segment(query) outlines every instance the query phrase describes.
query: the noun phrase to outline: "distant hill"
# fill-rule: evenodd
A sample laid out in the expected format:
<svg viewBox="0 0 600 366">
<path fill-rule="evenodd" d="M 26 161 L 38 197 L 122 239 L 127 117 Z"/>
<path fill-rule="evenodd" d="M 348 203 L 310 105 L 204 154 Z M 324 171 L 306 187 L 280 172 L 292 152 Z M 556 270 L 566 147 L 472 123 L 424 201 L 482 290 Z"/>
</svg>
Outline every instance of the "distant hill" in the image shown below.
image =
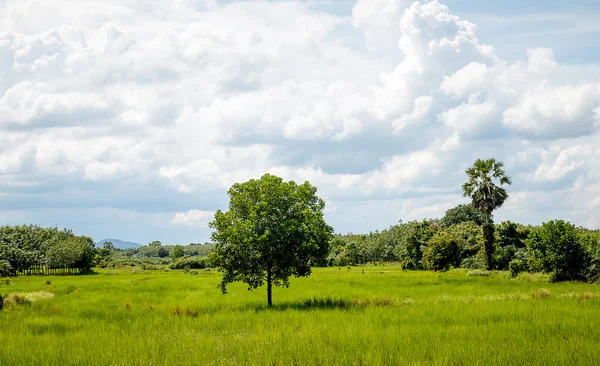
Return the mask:
<svg viewBox="0 0 600 366">
<path fill-rule="evenodd" d="M 112 242 L 115 248 L 122 249 L 137 248 L 141 247 L 141 244 L 134 242 L 124 241 L 117 239 L 104 239 L 97 242 L 96 245 L 97 248 L 102 248 L 104 243 L 107 242 Z"/>
</svg>

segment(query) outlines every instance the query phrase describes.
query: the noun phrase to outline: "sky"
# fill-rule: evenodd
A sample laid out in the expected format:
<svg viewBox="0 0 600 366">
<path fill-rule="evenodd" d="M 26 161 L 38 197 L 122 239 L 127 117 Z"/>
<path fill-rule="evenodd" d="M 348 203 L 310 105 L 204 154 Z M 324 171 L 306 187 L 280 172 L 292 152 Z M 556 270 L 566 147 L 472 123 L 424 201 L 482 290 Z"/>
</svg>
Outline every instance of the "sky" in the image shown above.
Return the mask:
<svg viewBox="0 0 600 366">
<path fill-rule="evenodd" d="M 227 189 L 232 185 L 267 173 L 315 185 L 326 204 L 326 219 L 338 233 L 379 231 L 404 220 L 442 217 L 447 209 L 468 201 L 460 192 L 466 169 L 475 159 L 493 157 L 503 162 L 512 181 L 509 200 L 495 214 L 495 222 L 509 220 L 533 225 L 557 218 L 591 228 L 600 228 L 600 46 L 600 0 L 481 1 L 477 0 L 412 1 L 400 0 L 317 1 L 107 0 L 0 0 L 0 225 L 25 224 L 65 227 L 95 239 L 116 238 L 145 244 L 155 239 L 169 245 L 209 241 L 208 223 L 217 209 L 228 209 Z"/>
</svg>

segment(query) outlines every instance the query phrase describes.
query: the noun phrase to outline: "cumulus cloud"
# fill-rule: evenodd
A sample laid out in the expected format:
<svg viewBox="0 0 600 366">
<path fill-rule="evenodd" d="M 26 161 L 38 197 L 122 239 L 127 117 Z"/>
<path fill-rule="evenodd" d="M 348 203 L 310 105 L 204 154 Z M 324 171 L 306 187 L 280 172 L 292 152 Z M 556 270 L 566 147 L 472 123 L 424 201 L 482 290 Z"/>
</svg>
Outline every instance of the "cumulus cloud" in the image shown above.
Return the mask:
<svg viewBox="0 0 600 366">
<path fill-rule="evenodd" d="M 213 217 L 215 212 L 210 212 L 198 210 L 191 210 L 186 212 L 180 213 L 176 213 L 174 217 L 171 222 L 175 225 L 198 226 L 206 226 Z"/>
<path fill-rule="evenodd" d="M 522 61 L 506 61 L 479 39 L 476 25 L 452 13 L 451 9 L 438 1 L 358 0 L 348 16 L 319 11 L 302 2 L 227 2 L 180 0 L 168 5 L 159 1 L 55 1 L 51 7 L 41 0 L 14 0 L 0 3 L 0 18 L 5 26 L 0 38 L 0 203 L 9 208 L 25 202 L 33 209 L 61 209 L 61 200 L 70 207 L 80 205 L 169 215 L 171 224 L 191 228 L 205 226 L 207 214 L 224 206 L 226 189 L 233 183 L 271 172 L 296 181 L 310 180 L 325 199 L 336 202 L 327 214 L 340 232 L 378 229 L 397 220 L 439 215 L 462 199 L 459 191 L 466 166 L 478 157 L 495 157 L 505 162 L 514 179 L 512 203 L 497 216 L 530 222 L 560 211 L 577 223 L 598 225 L 593 206 L 600 182 L 597 143 L 600 138 L 600 83 L 594 76 L 595 65 L 566 65 L 556 60 L 551 49 L 531 47 L 522 51 Z M 351 220 L 349 214 L 372 216 L 372 221 Z M 559 194 L 566 198 L 558 202 L 553 198 Z M 538 211 L 547 204 L 554 210 Z"/>
</svg>

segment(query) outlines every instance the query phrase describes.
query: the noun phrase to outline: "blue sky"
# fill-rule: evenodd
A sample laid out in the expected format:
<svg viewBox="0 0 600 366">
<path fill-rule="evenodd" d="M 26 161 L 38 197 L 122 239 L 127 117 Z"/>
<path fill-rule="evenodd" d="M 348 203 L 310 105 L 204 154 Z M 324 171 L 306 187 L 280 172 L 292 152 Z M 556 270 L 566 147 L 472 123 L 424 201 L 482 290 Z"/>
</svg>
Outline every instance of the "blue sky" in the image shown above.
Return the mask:
<svg viewBox="0 0 600 366">
<path fill-rule="evenodd" d="M 316 185 L 327 204 L 327 219 L 338 232 L 367 232 L 408 220 L 442 216 L 445 210 L 466 200 L 459 194 L 465 168 L 479 156 L 501 159 L 513 181 L 509 202 L 496 213 L 496 219 L 535 224 L 559 217 L 592 228 L 600 228 L 600 50 L 596 45 L 600 30 L 600 1 L 486 1 L 456 0 L 416 2 L 401 0 L 246 2 L 201 0 L 151 1 L 56 1 L 12 0 L 0 3 L 0 225 L 21 224 L 67 227 L 98 240 L 109 237 L 146 243 L 156 239 L 169 244 L 207 241 L 209 237 L 208 223 L 215 210 L 227 208 L 226 189 L 233 183 L 271 173 Z"/>
</svg>

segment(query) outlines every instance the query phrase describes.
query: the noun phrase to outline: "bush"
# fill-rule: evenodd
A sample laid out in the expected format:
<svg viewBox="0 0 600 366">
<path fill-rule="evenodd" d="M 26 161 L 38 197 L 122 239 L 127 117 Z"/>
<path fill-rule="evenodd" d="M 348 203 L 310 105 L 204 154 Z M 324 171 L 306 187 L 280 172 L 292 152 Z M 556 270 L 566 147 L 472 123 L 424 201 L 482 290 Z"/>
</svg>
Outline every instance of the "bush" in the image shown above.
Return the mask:
<svg viewBox="0 0 600 366">
<path fill-rule="evenodd" d="M 512 260 L 509 264 L 509 270 L 512 277 L 516 277 L 517 275 L 525 270 L 525 263 L 521 260 Z"/>
<path fill-rule="evenodd" d="M 423 251 L 423 263 L 426 268 L 436 270 L 448 270 L 451 266 L 458 267 L 461 259 L 461 247 L 458 240 L 455 236 L 448 233 L 441 233 L 435 235 L 429 240 L 427 248 Z"/>
<path fill-rule="evenodd" d="M 487 268 L 484 257 L 482 252 L 480 252 L 475 255 L 463 259 L 460 266 L 463 268 L 470 269 L 485 269 Z"/>
<path fill-rule="evenodd" d="M 188 257 L 184 257 L 178 259 L 168 267 L 174 269 L 202 269 L 206 268 L 206 261 L 204 258 Z"/>
<path fill-rule="evenodd" d="M 140 266 L 141 269 L 144 270 L 157 270 L 157 267 L 151 264 L 147 263 L 142 263 Z"/>
<path fill-rule="evenodd" d="M 529 250 L 529 264 L 531 268 L 541 267 L 543 271 L 554 274 L 557 280 L 575 280 L 584 279 L 586 276 L 590 259 L 577 234 L 575 227 L 569 223 L 562 220 L 556 220 L 545 223 L 540 227 L 532 230 L 527 241 L 527 247 Z"/>
<path fill-rule="evenodd" d="M 600 246 L 598 249 L 594 250 L 591 254 L 590 260 L 589 267 L 587 271 L 587 277 L 590 282 L 595 283 L 600 283 Z"/>
<path fill-rule="evenodd" d="M 6 260 L 0 260 L 0 277 L 7 277 L 14 276 L 16 273 L 14 269 L 10 263 Z"/>
</svg>

